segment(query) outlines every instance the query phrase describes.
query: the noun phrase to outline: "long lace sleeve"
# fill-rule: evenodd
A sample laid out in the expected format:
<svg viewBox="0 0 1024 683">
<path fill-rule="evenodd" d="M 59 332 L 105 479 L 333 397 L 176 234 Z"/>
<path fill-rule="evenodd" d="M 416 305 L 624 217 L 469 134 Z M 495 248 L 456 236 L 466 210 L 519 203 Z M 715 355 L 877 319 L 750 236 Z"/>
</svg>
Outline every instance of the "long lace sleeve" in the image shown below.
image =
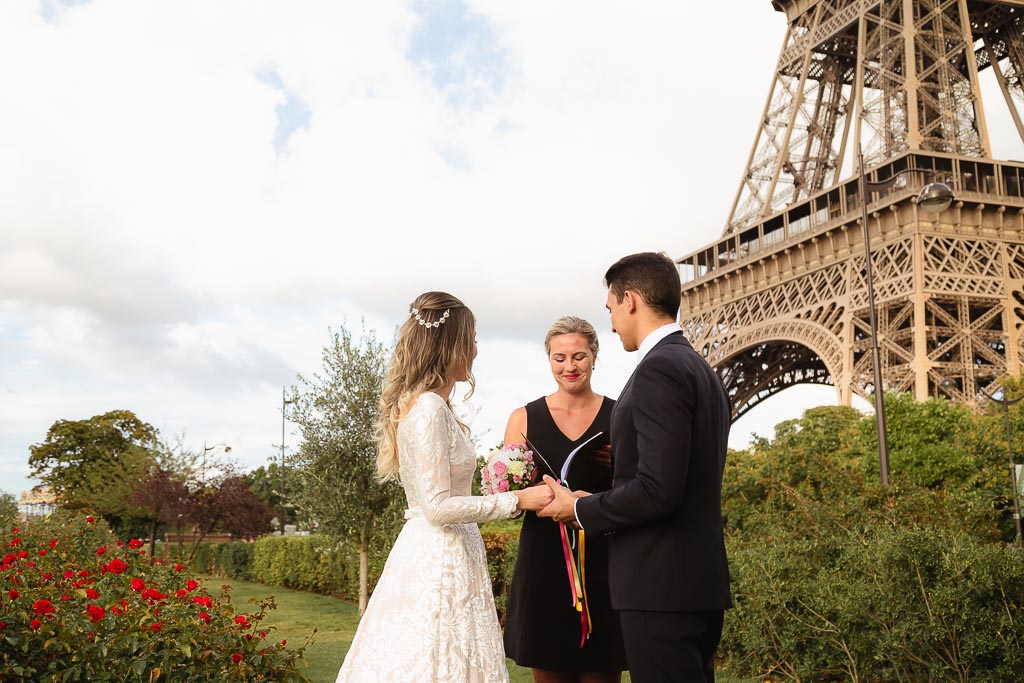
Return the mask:
<svg viewBox="0 0 1024 683">
<path fill-rule="evenodd" d="M 429 403 L 410 412 L 406 420 L 408 456 L 410 468 L 402 473 L 405 487 L 412 492 L 410 503 L 417 506 L 430 523 L 438 526 L 462 523 L 477 523 L 513 517 L 516 513 L 517 497 L 511 492 L 489 496 L 453 495 L 452 469 L 458 435 L 454 432 L 458 427 L 443 401 L 431 399 Z M 475 468 L 475 456 L 469 452 L 472 463 L 470 469 Z"/>
</svg>

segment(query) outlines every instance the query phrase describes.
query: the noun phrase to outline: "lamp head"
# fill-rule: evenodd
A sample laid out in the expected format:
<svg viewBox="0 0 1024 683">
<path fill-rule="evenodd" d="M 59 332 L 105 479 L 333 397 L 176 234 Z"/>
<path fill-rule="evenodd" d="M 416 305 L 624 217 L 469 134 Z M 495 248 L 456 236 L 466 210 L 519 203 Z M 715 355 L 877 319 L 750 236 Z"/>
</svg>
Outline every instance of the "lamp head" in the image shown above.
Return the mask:
<svg viewBox="0 0 1024 683">
<path fill-rule="evenodd" d="M 949 207 L 956 196 L 952 189 L 944 183 L 938 182 L 932 182 L 923 187 L 918 196 L 917 202 L 924 210 L 937 213 L 943 211 Z"/>
</svg>

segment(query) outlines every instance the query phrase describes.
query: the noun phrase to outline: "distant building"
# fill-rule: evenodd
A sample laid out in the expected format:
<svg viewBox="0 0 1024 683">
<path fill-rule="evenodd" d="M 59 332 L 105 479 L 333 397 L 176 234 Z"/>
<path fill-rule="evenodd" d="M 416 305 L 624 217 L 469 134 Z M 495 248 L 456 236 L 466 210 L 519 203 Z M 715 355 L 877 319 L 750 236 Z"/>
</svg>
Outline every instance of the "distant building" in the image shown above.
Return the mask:
<svg viewBox="0 0 1024 683">
<path fill-rule="evenodd" d="M 39 490 L 22 491 L 19 496 L 18 507 L 19 516 L 25 521 L 29 521 L 47 516 L 56 509 L 56 503 L 55 498 L 49 489 L 44 488 Z"/>
</svg>

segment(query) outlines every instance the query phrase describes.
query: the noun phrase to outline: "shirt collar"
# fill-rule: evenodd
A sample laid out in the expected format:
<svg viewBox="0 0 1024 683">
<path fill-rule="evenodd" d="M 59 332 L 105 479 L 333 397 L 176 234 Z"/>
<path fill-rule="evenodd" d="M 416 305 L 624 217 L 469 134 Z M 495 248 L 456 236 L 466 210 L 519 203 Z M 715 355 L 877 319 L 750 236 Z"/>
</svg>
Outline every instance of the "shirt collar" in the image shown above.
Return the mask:
<svg viewBox="0 0 1024 683">
<path fill-rule="evenodd" d="M 656 344 L 669 335 L 675 332 L 682 330 L 677 322 L 673 322 L 662 326 L 649 333 L 640 344 L 638 350 L 637 363 L 638 365 Z"/>
</svg>

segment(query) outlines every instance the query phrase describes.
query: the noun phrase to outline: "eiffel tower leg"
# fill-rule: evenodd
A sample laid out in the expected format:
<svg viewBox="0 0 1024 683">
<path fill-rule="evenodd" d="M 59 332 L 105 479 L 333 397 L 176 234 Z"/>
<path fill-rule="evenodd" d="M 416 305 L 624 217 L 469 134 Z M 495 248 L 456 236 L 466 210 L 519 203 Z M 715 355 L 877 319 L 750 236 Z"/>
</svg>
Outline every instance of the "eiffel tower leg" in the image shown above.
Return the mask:
<svg viewBox="0 0 1024 683">
<path fill-rule="evenodd" d="M 1014 122 L 1021 140 L 1024 141 L 1024 124 L 1022 121 L 1020 113 L 1013 98 L 1010 85 L 1006 76 L 1003 72 L 1000 66 L 997 55 L 990 40 L 986 38 L 985 43 L 985 48 L 989 58 L 990 63 L 1009 111 Z"/>
<path fill-rule="evenodd" d="M 913 334 L 913 352 L 914 392 L 915 400 L 922 401 L 929 399 L 929 372 L 931 364 L 929 358 L 928 352 L 926 316 L 928 295 L 925 293 L 924 252 L 923 236 L 918 234 L 914 237 L 913 252 L 914 291 Z M 914 220 L 917 220 L 918 207 L 914 206 Z"/>
</svg>

